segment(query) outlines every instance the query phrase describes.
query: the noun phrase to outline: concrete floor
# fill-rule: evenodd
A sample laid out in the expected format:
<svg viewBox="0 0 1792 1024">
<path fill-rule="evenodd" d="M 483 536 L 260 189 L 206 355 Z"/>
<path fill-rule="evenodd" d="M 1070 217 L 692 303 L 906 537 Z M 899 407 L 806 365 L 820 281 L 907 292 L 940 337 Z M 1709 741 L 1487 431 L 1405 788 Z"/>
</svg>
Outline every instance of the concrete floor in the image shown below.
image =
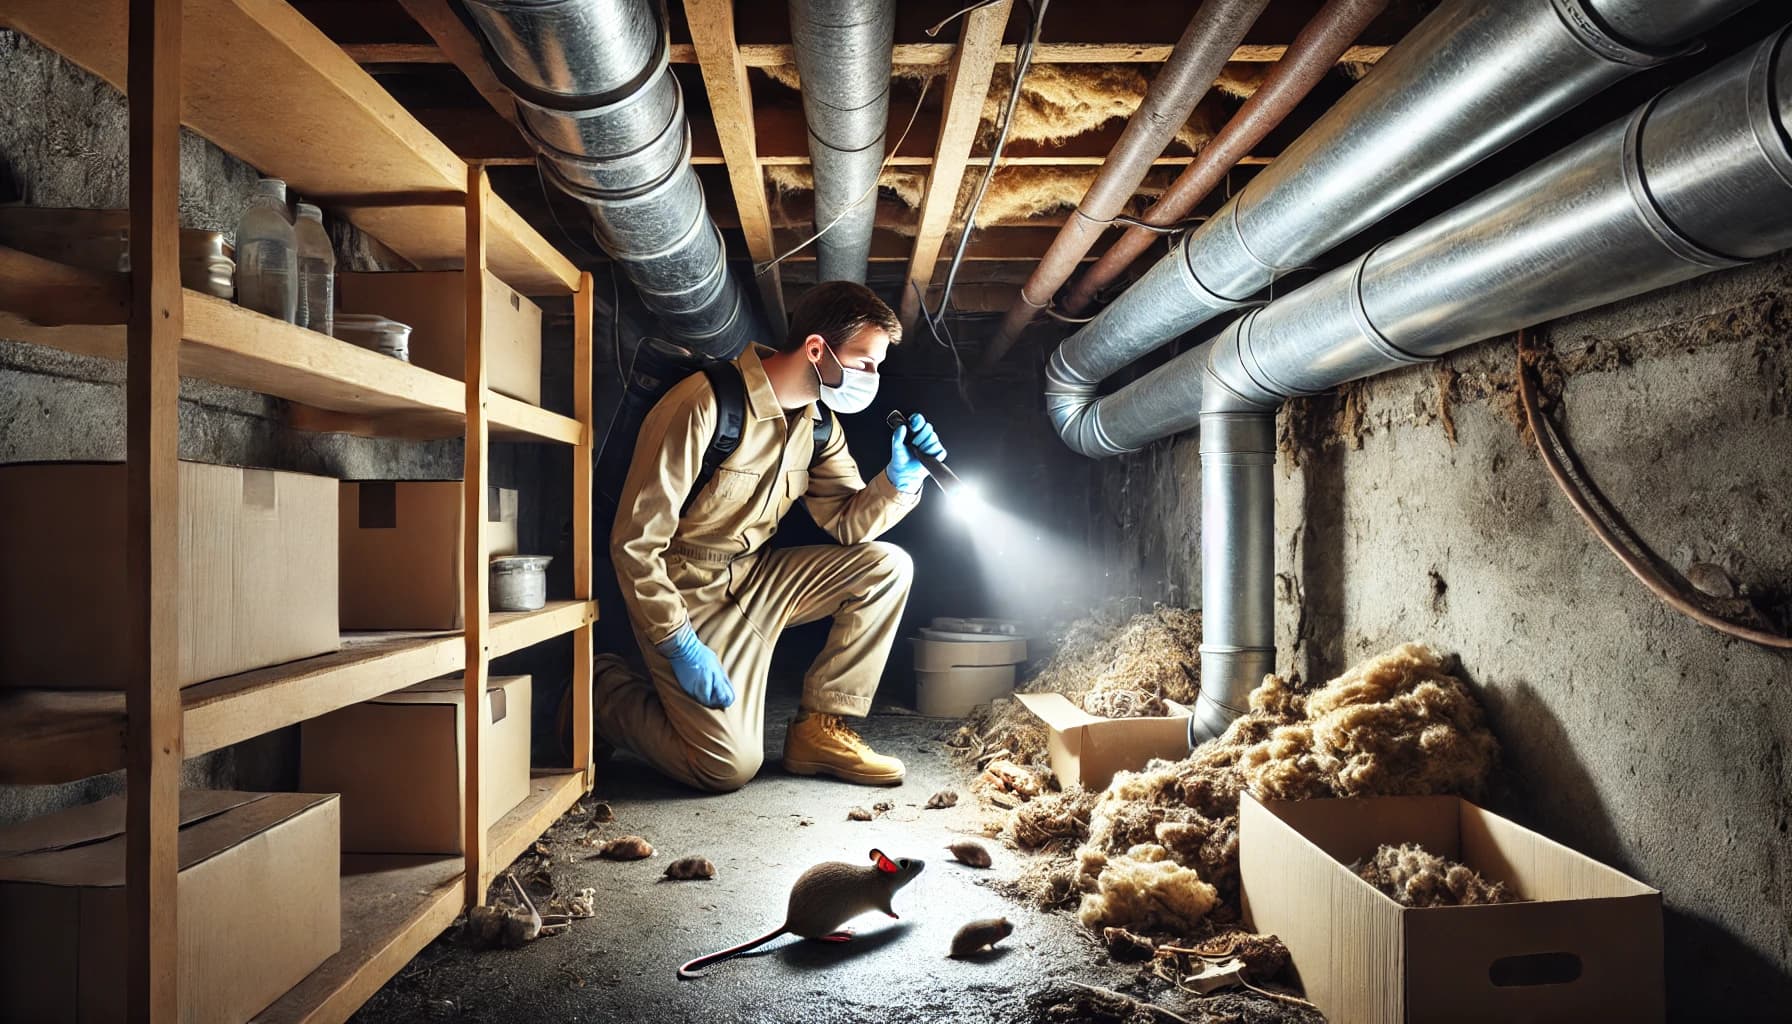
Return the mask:
<svg viewBox="0 0 1792 1024">
<path fill-rule="evenodd" d="M 433 944 L 367 1003 L 355 1019 L 363 1024 L 453 1020 L 478 1021 L 798 1022 L 819 1021 L 1015 1021 L 1030 1019 L 1028 996 L 1070 980 L 1135 991 L 1137 970 L 1113 965 L 1067 913 L 1044 914 L 1004 897 L 985 883 L 1015 874 L 1021 856 L 990 842 L 995 868 L 981 872 L 950 861 L 944 844 L 975 832 L 979 815 L 941 740 L 950 727 L 938 721 L 879 713 L 861 728 L 878 749 L 904 757 L 910 774 L 902 787 L 878 790 L 785 774 L 777 760 L 795 698 L 773 699 L 767 727 L 767 766 L 753 783 L 735 794 L 704 797 L 662 780 L 638 760 L 619 757 L 605 766 L 593 798 L 608 801 L 618 819 L 598 831 L 602 837 L 641 834 L 657 848 L 654 858 L 626 864 L 597 860 L 577 840 L 588 831 L 576 810 L 546 836 L 557 890 L 598 889 L 598 917 L 516 951 L 471 952 L 450 934 Z M 872 915 L 854 922 L 859 937 L 841 946 L 781 938 L 765 952 L 718 965 L 702 980 L 680 981 L 674 971 L 685 960 L 762 934 L 781 923 L 790 884 L 807 866 L 825 859 L 861 861 L 872 848 L 929 861 L 923 874 L 895 897 L 899 922 Z M 1006 915 L 1017 928 L 996 954 L 978 962 L 945 958 L 951 935 L 969 919 Z M 667 863 L 686 855 L 706 855 L 719 867 L 713 882 L 659 882 Z M 848 821 L 849 808 L 892 799 L 897 809 L 872 823 Z M 923 810 L 929 795 L 953 787 L 967 799 L 952 810 Z M 1213 1016 L 1191 1012 L 1181 996 L 1155 997 L 1193 1019 L 1258 1019 L 1256 1014 Z"/>
</svg>

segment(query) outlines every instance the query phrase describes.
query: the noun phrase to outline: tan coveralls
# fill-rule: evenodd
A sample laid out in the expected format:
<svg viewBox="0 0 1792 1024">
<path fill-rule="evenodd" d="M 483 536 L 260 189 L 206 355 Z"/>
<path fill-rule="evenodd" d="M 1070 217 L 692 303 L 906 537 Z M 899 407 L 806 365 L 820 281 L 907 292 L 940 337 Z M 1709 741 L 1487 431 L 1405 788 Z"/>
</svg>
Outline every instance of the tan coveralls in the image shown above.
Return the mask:
<svg viewBox="0 0 1792 1024">
<path fill-rule="evenodd" d="M 697 373 L 670 390 L 646 416 L 621 496 L 611 542 L 612 560 L 652 681 L 613 668 L 596 678 L 594 701 L 599 732 L 611 742 L 634 751 L 665 773 L 697 788 L 731 791 L 752 778 L 762 764 L 764 704 L 773 645 L 783 628 L 833 617 L 825 648 L 806 673 L 801 707 L 822 714 L 865 715 L 880 680 L 910 588 L 913 564 L 899 547 L 873 541 L 916 505 L 920 495 L 901 493 L 881 470 L 865 484 L 838 424 L 812 471 L 816 404 L 788 413 L 780 407 L 755 348 L 735 360 L 745 385 L 745 413 L 739 445 L 681 518 L 680 514 L 716 425 L 717 404 L 707 377 Z M 688 622 L 718 657 L 736 692 L 735 703 L 722 711 L 706 708 L 685 693 L 655 646 Z M 792 504 L 799 499 L 840 545 L 761 551 Z"/>
</svg>

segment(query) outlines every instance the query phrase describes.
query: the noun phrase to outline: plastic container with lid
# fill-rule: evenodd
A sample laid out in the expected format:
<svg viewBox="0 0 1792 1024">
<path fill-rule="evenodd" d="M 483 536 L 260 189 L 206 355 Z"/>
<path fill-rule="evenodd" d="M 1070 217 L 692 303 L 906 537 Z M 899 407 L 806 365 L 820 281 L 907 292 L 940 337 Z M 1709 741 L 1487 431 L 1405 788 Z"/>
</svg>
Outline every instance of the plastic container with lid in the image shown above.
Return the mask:
<svg viewBox="0 0 1792 1024">
<path fill-rule="evenodd" d="M 552 560 L 552 556 L 503 556 L 490 559 L 489 578 L 490 608 L 494 611 L 533 611 L 544 607 L 546 600 L 546 586 L 545 569 Z"/>
<path fill-rule="evenodd" d="M 409 362 L 408 343 L 412 330 L 410 326 L 376 314 L 342 313 L 335 315 L 333 321 L 333 337 Z"/>
<path fill-rule="evenodd" d="M 298 299 L 297 245 L 293 226 L 287 215 L 285 182 L 265 177 L 259 181 L 254 196 L 239 222 L 236 239 L 236 300 L 240 306 L 289 322 L 296 322 Z"/>
</svg>

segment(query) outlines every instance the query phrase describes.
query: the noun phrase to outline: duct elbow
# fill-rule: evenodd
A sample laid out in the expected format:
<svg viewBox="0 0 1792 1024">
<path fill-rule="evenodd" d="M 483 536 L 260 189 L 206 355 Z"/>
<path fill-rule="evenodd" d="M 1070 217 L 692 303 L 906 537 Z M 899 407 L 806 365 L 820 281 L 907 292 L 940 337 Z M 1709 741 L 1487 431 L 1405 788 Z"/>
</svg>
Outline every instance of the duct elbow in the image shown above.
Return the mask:
<svg viewBox="0 0 1792 1024">
<path fill-rule="evenodd" d="M 1132 450 L 1113 442 L 1102 430 L 1099 417 L 1100 400 L 1097 393 L 1098 382 L 1087 381 L 1068 368 L 1060 352 L 1054 354 L 1048 366 L 1045 394 L 1048 415 L 1055 430 L 1067 446 L 1077 453 L 1090 458 L 1106 458 L 1124 454 Z"/>
</svg>

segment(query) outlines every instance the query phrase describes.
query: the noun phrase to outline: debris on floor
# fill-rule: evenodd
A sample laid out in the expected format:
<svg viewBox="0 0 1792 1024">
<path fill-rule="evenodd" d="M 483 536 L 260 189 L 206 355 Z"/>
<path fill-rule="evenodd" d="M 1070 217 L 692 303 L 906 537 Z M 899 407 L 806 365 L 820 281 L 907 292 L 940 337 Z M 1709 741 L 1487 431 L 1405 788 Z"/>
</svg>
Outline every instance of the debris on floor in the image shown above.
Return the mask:
<svg viewBox="0 0 1792 1024">
<path fill-rule="evenodd" d="M 847 812 L 847 819 L 851 821 L 869 821 L 873 820 L 873 815 L 871 811 L 861 806 L 854 806 Z"/>
<path fill-rule="evenodd" d="M 1417 844 L 1391 845 L 1383 844 L 1368 861 L 1354 867 L 1358 875 L 1402 905 L 1417 908 L 1481 905 L 1515 902 L 1518 898 L 1501 882 L 1490 882 L 1467 865 L 1430 853 Z"/>
<path fill-rule="evenodd" d="M 717 872 L 716 867 L 709 859 L 698 856 L 687 856 L 671 863 L 664 872 L 664 879 L 679 881 L 688 880 L 704 880 L 715 879 Z"/>
<path fill-rule="evenodd" d="M 517 949 L 539 938 L 558 934 L 568 929 L 573 919 L 595 917 L 593 905 L 595 893 L 592 889 L 582 890 L 568 899 L 570 912 L 541 914 L 522 883 L 511 873 L 506 873 L 491 888 L 489 905 L 470 908 L 463 923 L 461 932 L 463 943 L 476 950 Z"/>
<path fill-rule="evenodd" d="M 1007 917 L 971 921 L 960 928 L 953 938 L 948 956 L 952 958 L 963 958 L 992 948 L 996 943 L 1012 934 L 1014 927 Z"/>
<path fill-rule="evenodd" d="M 957 791 L 948 789 L 939 791 L 930 796 L 925 805 L 926 810 L 953 808 L 958 803 L 959 797 Z"/>
<path fill-rule="evenodd" d="M 644 859 L 654 856 L 654 848 L 642 837 L 635 835 L 628 835 L 609 840 L 600 847 L 596 856 L 604 859 L 624 861 Z"/>
</svg>

